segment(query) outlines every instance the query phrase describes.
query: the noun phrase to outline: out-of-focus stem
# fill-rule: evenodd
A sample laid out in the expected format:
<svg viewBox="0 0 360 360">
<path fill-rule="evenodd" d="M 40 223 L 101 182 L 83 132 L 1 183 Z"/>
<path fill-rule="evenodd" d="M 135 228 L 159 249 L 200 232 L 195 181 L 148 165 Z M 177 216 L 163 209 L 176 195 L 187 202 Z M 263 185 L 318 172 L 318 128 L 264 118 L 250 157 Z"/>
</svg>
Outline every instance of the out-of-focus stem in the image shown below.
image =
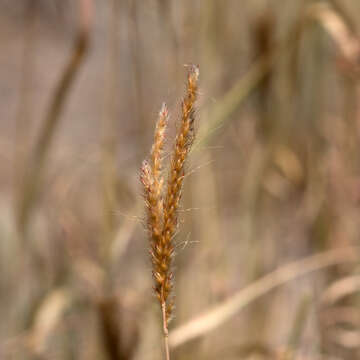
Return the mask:
<svg viewBox="0 0 360 360">
<path fill-rule="evenodd" d="M 16 127 L 15 156 L 15 172 L 14 172 L 16 187 L 21 189 L 23 176 L 23 169 L 26 158 L 26 150 L 29 144 L 28 138 L 31 113 L 31 87 L 33 82 L 34 64 L 34 58 L 36 43 L 36 33 L 35 29 L 37 6 L 37 1 L 29 1 L 25 14 L 24 24 L 24 39 L 22 55 L 22 59 L 21 80 L 19 94 L 19 103 L 15 123 Z"/>
<path fill-rule="evenodd" d="M 303 332 L 306 324 L 306 320 L 308 319 L 309 312 L 311 305 L 311 297 L 306 293 L 298 306 L 288 341 L 289 353 L 285 360 L 291 360 L 296 358 L 296 351 L 300 343 Z"/>
<path fill-rule="evenodd" d="M 117 145 L 117 121 L 117 105 L 116 101 L 118 92 L 118 84 L 117 84 L 119 64 L 119 15 L 120 5 L 119 0 L 111 0 L 109 8 L 109 27 L 108 31 L 109 41 L 108 57 L 106 69 L 105 82 L 105 92 L 103 120 L 104 128 L 104 135 L 102 147 L 102 181 L 103 203 L 103 238 L 104 253 L 109 256 L 108 252 L 116 230 L 115 217 L 117 202 L 116 190 L 117 182 L 116 157 Z"/>
<path fill-rule="evenodd" d="M 145 149 L 145 140 L 144 135 L 146 132 L 147 125 L 144 105 L 144 101 L 142 77 L 141 51 L 142 51 L 141 40 L 139 29 L 139 12 L 137 0 L 130 0 L 129 19 L 129 40 L 131 56 L 131 60 L 133 68 L 134 100 L 134 104 L 133 108 L 136 115 L 136 126 L 138 146 L 137 156 L 141 156 L 141 155 Z"/>
<path fill-rule="evenodd" d="M 172 12 L 173 2 L 166 0 L 158 0 L 159 12 L 159 20 L 164 26 L 165 31 L 170 41 L 171 50 L 168 62 L 169 66 L 171 70 L 172 76 L 177 86 L 181 83 L 181 73 L 179 70 L 179 66 L 180 50 L 179 41 L 174 21 L 172 18 Z"/>
<path fill-rule="evenodd" d="M 25 180 L 21 193 L 19 203 L 17 220 L 18 230 L 23 236 L 26 234 L 30 215 L 36 200 L 48 151 L 54 137 L 56 128 L 58 126 L 61 114 L 70 89 L 80 68 L 83 63 L 89 44 L 90 30 L 92 22 L 92 0 L 79 0 L 80 16 L 80 26 L 71 55 L 52 96 L 52 98 L 32 154 Z"/>
</svg>

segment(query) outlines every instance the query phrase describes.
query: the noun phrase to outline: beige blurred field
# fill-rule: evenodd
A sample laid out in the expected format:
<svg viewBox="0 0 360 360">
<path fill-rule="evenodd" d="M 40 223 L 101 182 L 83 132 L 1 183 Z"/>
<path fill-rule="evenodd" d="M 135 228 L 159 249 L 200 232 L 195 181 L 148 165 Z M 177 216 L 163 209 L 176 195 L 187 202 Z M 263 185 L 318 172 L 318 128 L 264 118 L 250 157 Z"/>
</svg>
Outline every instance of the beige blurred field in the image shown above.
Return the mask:
<svg viewBox="0 0 360 360">
<path fill-rule="evenodd" d="M 175 316 L 170 325 L 171 360 L 203 359 L 352 360 L 360 358 L 360 4 L 358 0 L 29 0 L 0 0 L 0 360 L 162 360 L 161 311 L 153 293 L 147 236 L 144 224 L 145 207 L 139 177 L 142 160 L 149 156 L 155 123 L 162 103 L 167 102 L 171 114 L 166 151 L 170 151 L 179 116 L 189 64 L 200 65 L 199 99 L 196 114 L 197 137 L 187 167 L 178 231 L 175 238 Z"/>
</svg>

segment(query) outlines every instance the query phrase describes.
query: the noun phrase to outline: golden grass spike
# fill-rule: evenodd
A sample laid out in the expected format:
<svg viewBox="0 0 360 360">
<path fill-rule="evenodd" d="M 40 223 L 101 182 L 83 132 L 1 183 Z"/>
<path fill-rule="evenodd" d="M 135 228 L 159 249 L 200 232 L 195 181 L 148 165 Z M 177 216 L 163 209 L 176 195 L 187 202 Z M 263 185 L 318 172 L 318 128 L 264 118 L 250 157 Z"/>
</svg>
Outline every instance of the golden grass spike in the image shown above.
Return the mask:
<svg viewBox="0 0 360 360">
<path fill-rule="evenodd" d="M 184 165 L 194 139 L 194 107 L 197 95 L 197 84 L 199 73 L 199 69 L 195 66 L 191 66 L 188 76 L 186 93 L 182 105 L 182 113 L 181 122 L 176 136 L 175 143 L 172 155 L 168 180 L 166 196 L 163 213 L 164 220 L 164 224 L 162 241 L 168 255 L 165 259 L 162 265 L 165 273 L 165 277 L 164 284 L 161 290 L 160 296 L 161 300 L 167 304 L 166 309 L 167 318 L 166 321 L 168 322 L 171 315 L 171 304 L 168 300 L 172 287 L 171 260 L 174 249 L 172 239 L 175 233 L 178 223 L 177 214 L 184 175 Z"/>
<path fill-rule="evenodd" d="M 170 359 L 168 341 L 168 323 L 172 314 L 173 302 L 171 298 L 173 275 L 171 270 L 174 251 L 173 238 L 178 225 L 177 214 L 185 171 L 184 166 L 194 139 L 194 107 L 197 96 L 197 85 L 199 74 L 199 68 L 192 65 L 188 74 L 186 93 L 182 103 L 182 111 L 181 122 L 176 135 L 174 147 L 172 152 L 166 191 L 163 196 L 162 157 L 166 127 L 168 120 L 168 111 L 165 104 L 162 106 L 156 126 L 153 145 L 151 151 L 151 162 L 144 161 L 141 170 L 141 179 L 144 189 L 144 194 L 147 210 L 147 220 L 150 242 L 150 254 L 153 268 L 152 272 L 155 284 L 154 289 L 162 310 L 164 336 L 166 359 Z"/>
</svg>

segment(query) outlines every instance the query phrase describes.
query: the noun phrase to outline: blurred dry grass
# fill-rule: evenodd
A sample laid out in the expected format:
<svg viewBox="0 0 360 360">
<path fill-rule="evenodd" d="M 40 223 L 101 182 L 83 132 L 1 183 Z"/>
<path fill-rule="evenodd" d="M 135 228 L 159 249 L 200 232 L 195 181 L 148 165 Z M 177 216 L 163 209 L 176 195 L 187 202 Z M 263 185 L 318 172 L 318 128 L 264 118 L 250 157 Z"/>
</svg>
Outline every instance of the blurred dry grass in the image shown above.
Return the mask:
<svg viewBox="0 0 360 360">
<path fill-rule="evenodd" d="M 360 3 L 356 0 L 301 1 L 254 0 L 144 1 L 137 0 L 79 1 L 45 0 L 0 0 L 0 294 L 0 359 L 161 359 L 160 314 L 151 292 L 151 273 L 143 224 L 144 213 L 138 176 L 141 163 L 151 145 L 153 127 L 161 102 L 166 101 L 175 117 L 184 86 L 185 64 L 199 63 L 201 70 L 198 141 L 193 150 L 185 183 L 181 231 L 177 234 L 176 318 L 169 326 L 174 359 L 355 359 L 360 357 L 359 277 L 360 131 L 359 95 L 360 55 L 359 35 Z"/>
</svg>

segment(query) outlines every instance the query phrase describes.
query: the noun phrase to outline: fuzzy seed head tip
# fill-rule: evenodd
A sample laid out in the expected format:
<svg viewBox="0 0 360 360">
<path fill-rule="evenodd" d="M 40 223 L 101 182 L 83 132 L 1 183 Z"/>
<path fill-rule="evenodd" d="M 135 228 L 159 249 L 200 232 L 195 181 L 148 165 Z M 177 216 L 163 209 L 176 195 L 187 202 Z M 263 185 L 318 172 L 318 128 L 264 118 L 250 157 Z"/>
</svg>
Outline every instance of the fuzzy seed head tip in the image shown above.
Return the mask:
<svg viewBox="0 0 360 360">
<path fill-rule="evenodd" d="M 165 117 L 169 116 L 168 115 L 168 109 L 166 104 L 165 102 L 163 103 L 162 104 L 160 111 L 160 116 Z"/>
<path fill-rule="evenodd" d="M 189 81 L 192 82 L 196 83 L 198 81 L 200 73 L 199 66 L 194 64 L 190 64 L 189 66 L 188 64 L 189 69 L 188 74 Z"/>
</svg>

